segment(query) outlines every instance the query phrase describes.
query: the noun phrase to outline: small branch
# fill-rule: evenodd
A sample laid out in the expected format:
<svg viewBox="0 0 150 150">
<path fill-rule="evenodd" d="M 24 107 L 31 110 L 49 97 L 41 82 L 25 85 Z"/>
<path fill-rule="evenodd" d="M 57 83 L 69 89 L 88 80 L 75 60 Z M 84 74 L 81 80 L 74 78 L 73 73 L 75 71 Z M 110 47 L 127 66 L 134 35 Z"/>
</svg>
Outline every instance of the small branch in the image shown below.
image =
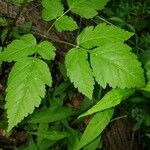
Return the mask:
<svg viewBox="0 0 150 150">
<path fill-rule="evenodd" d="M 72 46 L 72 47 L 76 47 L 76 48 L 80 46 L 73 44 L 66 41 L 55 39 L 56 42 L 61 43 Z"/>
<path fill-rule="evenodd" d="M 115 25 L 105 19 L 99 16 L 96 17 L 98 18 L 104 22 L 110 25 Z M 93 18 L 92 20 L 95 22 Z"/>
<path fill-rule="evenodd" d="M 123 115 L 125 116 L 121 116 L 113 119 L 109 122 L 112 122 L 116 121 L 120 119 L 127 118 L 127 115 Z"/>
<path fill-rule="evenodd" d="M 46 37 L 47 35 L 52 29 L 57 21 L 61 19 L 64 15 L 70 11 L 70 9 L 69 9 L 66 11 L 59 17 L 54 21 L 45 34 Z M 41 43 L 44 39 L 43 37 L 41 40 Z"/>
<path fill-rule="evenodd" d="M 39 42 L 41 42 L 46 38 L 47 38 L 52 41 L 58 43 L 60 43 L 68 45 L 73 47 L 77 47 L 75 48 L 80 47 L 78 45 L 70 43 L 70 42 L 58 39 L 54 38 L 50 37 L 52 38 L 46 37 L 48 36 L 43 35 L 43 37 L 41 41 Z"/>
</svg>

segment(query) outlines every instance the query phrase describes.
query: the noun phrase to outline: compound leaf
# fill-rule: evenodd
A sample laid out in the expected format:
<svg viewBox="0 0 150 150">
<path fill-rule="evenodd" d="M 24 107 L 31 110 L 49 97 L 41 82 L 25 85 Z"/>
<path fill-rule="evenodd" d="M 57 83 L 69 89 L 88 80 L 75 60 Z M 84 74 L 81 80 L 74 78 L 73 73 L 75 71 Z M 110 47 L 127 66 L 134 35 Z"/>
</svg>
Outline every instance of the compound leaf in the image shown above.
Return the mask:
<svg viewBox="0 0 150 150">
<path fill-rule="evenodd" d="M 111 44 L 104 45 L 95 49 L 91 51 L 90 60 L 93 71 L 93 73 L 97 82 L 98 82 L 104 89 L 108 83 L 112 88 L 114 88 L 118 87 L 122 89 L 126 88 L 143 87 L 144 85 L 144 77 L 143 70 L 140 63 L 137 60 L 137 56 L 130 52 L 130 47 L 124 44 L 119 44 L 113 43 L 115 44 L 109 43 Z"/>
<path fill-rule="evenodd" d="M 45 21 L 50 21 L 57 18 L 57 17 L 61 16 L 64 12 L 64 8 L 61 2 L 61 0 L 42 0 L 42 5 L 44 8 L 42 12 L 42 16 Z"/>
<path fill-rule="evenodd" d="M 10 73 L 8 81 L 7 93 L 6 98 L 6 104 L 5 106 L 7 110 L 8 122 L 8 131 L 9 131 L 16 125 L 25 117 L 30 113 L 30 114 L 33 112 L 34 108 L 39 106 L 41 101 L 41 98 L 44 98 L 45 94 L 45 85 L 51 86 L 52 82 L 51 75 L 48 66 L 42 61 L 38 59 L 34 58 L 29 58 L 16 62 Z"/>
<path fill-rule="evenodd" d="M 22 36 L 18 41 L 18 39 L 13 41 L 13 42 L 8 45 L 7 48 L 5 48 L 3 52 L 0 52 L 0 61 L 17 61 L 22 59 L 28 56 L 29 55 L 31 55 L 36 52 L 36 41 L 35 37 L 31 34 L 29 34 Z"/>
<path fill-rule="evenodd" d="M 87 27 L 84 29 L 78 37 L 77 40 L 78 45 L 80 45 L 84 47 L 89 49 L 97 46 L 101 46 L 106 44 L 115 43 L 121 43 L 129 39 L 133 34 L 134 33 L 131 33 L 115 26 L 105 25 L 107 24 L 103 23 L 98 25 L 94 28 L 93 26 Z"/>
<path fill-rule="evenodd" d="M 99 10 L 103 9 L 105 5 L 106 5 L 109 0 L 68 0 L 68 4 L 71 11 L 81 16 L 82 17 L 84 17 L 88 19 L 88 18 L 92 18 L 97 15 L 97 10 Z"/>
<path fill-rule="evenodd" d="M 67 54 L 65 60 L 66 67 L 67 69 L 67 73 L 71 81 L 72 82 L 73 82 L 75 87 L 78 88 L 79 91 L 87 96 L 87 97 L 92 98 L 93 88 L 94 82 L 92 74 L 92 71 L 87 60 L 88 54 L 87 56 L 87 52 L 83 49 L 79 48 L 72 48 Z"/>
<path fill-rule="evenodd" d="M 96 113 L 91 120 L 85 130 L 78 144 L 77 145 L 77 150 L 79 150 L 91 142 L 99 136 L 106 127 L 110 121 L 111 117 L 112 118 L 114 110 L 113 109 L 109 109 L 101 112 Z"/>
<path fill-rule="evenodd" d="M 60 18 L 57 22 L 56 20 L 55 27 L 56 29 L 61 32 L 62 31 L 72 31 L 78 28 L 78 26 L 76 22 L 72 19 L 72 17 L 67 16 L 64 16 L 60 17 Z"/>
<path fill-rule="evenodd" d="M 38 47 L 37 45 L 38 49 L 37 52 L 45 59 L 50 60 L 54 60 L 55 56 L 55 53 L 56 49 L 53 45 L 53 44 L 48 41 L 45 41 L 41 42 L 39 45 L 38 43 Z"/>
<path fill-rule="evenodd" d="M 79 116 L 79 118 L 89 115 L 90 115 L 97 112 L 102 111 L 106 109 L 108 109 L 114 107 L 119 104 L 122 100 L 126 99 L 133 94 L 135 90 L 131 89 L 123 89 L 125 90 L 119 89 L 113 89 L 107 93 L 100 101 L 86 112 Z"/>
</svg>

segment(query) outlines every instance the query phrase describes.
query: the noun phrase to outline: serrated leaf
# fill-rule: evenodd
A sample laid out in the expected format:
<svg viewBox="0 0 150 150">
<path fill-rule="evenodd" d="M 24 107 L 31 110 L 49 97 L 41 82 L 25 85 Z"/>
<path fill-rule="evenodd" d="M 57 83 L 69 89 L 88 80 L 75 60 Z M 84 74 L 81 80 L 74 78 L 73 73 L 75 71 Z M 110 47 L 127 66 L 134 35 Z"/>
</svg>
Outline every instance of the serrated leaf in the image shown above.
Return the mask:
<svg viewBox="0 0 150 150">
<path fill-rule="evenodd" d="M 38 112 L 34 114 L 29 118 L 28 123 L 48 123 L 60 120 L 62 120 L 76 113 L 75 112 L 75 111 L 69 108 L 61 107 L 56 107 L 54 108 L 48 108 L 42 111 Z"/>
<path fill-rule="evenodd" d="M 150 81 L 150 61 L 148 61 L 145 66 L 147 72 L 146 72 L 148 80 Z"/>
<path fill-rule="evenodd" d="M 9 75 L 7 91 L 5 108 L 7 109 L 8 125 L 8 131 L 9 131 L 16 125 L 24 119 L 28 114 L 33 112 L 34 108 L 39 106 L 41 101 L 41 98 L 44 98 L 45 94 L 45 85 L 51 86 L 52 82 L 52 81 L 48 66 L 42 61 L 38 59 L 34 58 L 29 58 L 17 62 L 12 69 L 12 70 Z"/>
<path fill-rule="evenodd" d="M 79 91 L 87 96 L 87 97 L 92 98 L 92 95 L 94 87 L 93 88 L 94 82 L 92 74 L 92 71 L 87 60 L 88 54 L 87 56 L 87 52 L 83 49 L 79 48 L 72 48 L 67 54 L 65 60 L 65 62 L 67 70 L 67 74 L 69 77 L 72 83 L 74 83 L 74 85 Z"/>
<path fill-rule="evenodd" d="M 85 116 L 90 115 L 94 113 L 98 112 L 114 107 L 120 103 L 122 101 L 126 99 L 133 94 L 135 90 L 131 89 L 123 89 L 125 90 L 119 89 L 113 89 L 106 94 L 105 95 L 99 102 L 87 111 L 78 117 L 80 118 Z"/>
<path fill-rule="evenodd" d="M 109 110 L 104 110 L 106 111 L 96 113 L 91 120 L 85 130 L 78 144 L 77 145 L 77 150 L 79 150 L 88 144 L 99 136 L 106 127 L 110 121 L 111 117 L 112 118 L 114 110 L 112 109 L 107 109 Z"/>
<path fill-rule="evenodd" d="M 54 141 L 62 139 L 67 137 L 71 135 L 66 132 L 62 132 L 53 130 L 52 131 L 50 130 L 51 131 L 41 132 L 34 132 L 30 134 L 36 135 L 42 138 Z"/>
<path fill-rule="evenodd" d="M 64 12 L 64 8 L 61 2 L 61 0 L 42 0 L 42 5 L 44 8 L 42 12 L 42 16 L 45 21 L 50 21 L 57 18 L 57 17 L 61 16 Z"/>
<path fill-rule="evenodd" d="M 114 88 L 118 87 L 122 89 L 126 88 L 143 87 L 145 83 L 144 81 L 144 77 L 143 70 L 140 63 L 137 60 L 137 56 L 130 52 L 131 48 L 124 44 L 119 44 L 113 43 L 115 44 L 110 43 L 110 44 L 105 45 L 97 48 L 92 51 L 91 52 L 90 59 L 91 65 L 93 69 L 93 73 L 97 82 L 104 88 L 105 88 L 107 84 L 113 88 Z"/>
<path fill-rule="evenodd" d="M 109 0 L 67 0 L 68 2 L 69 7 L 71 10 L 73 12 L 81 16 L 82 17 L 84 17 L 88 19 L 88 18 L 92 18 L 97 15 L 97 10 L 99 10 L 103 9 L 105 5 L 106 5 Z"/>
<path fill-rule="evenodd" d="M 68 16 L 62 16 L 57 22 L 56 20 L 55 27 L 56 29 L 61 32 L 64 31 L 72 31 L 78 28 L 78 27 L 77 23 L 73 20 L 74 19 Z"/>
<path fill-rule="evenodd" d="M 77 39 L 77 43 L 85 48 L 89 49 L 98 46 L 102 46 L 106 44 L 115 43 L 122 43 L 130 38 L 133 34 L 118 27 L 114 26 L 107 25 L 104 23 L 98 25 L 94 28 L 93 26 L 87 27 L 84 29 L 78 37 Z"/>
<path fill-rule="evenodd" d="M 0 61 L 17 61 L 22 59 L 28 56 L 29 55 L 31 55 L 35 53 L 36 51 L 36 41 L 35 37 L 31 34 L 29 34 L 22 36 L 18 41 L 18 39 L 13 41 L 13 42 L 8 45 L 7 48 L 5 48 L 3 52 L 0 53 Z"/>
<path fill-rule="evenodd" d="M 45 41 L 41 42 L 39 45 L 38 43 L 38 47 L 37 45 L 38 49 L 37 52 L 45 59 L 50 60 L 54 60 L 55 56 L 55 53 L 56 49 L 53 45 L 53 44 L 48 41 Z"/>
</svg>

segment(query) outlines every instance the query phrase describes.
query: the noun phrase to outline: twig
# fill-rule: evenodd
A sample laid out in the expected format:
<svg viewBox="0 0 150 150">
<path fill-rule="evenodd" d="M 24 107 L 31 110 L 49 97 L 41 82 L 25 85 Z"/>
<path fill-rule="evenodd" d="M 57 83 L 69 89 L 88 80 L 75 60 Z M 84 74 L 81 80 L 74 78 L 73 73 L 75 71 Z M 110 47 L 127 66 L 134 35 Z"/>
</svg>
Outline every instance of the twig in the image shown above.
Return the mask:
<svg viewBox="0 0 150 150">
<path fill-rule="evenodd" d="M 46 37 L 47 35 L 52 29 L 57 21 L 61 19 L 64 15 L 70 11 L 70 9 L 69 9 L 66 11 L 59 17 L 54 21 L 45 34 Z M 45 39 L 43 37 L 40 42 L 41 42 Z"/>
<path fill-rule="evenodd" d="M 121 116 L 113 119 L 109 122 L 113 122 L 120 119 L 127 118 L 127 115 L 123 115 L 125 116 Z"/>
</svg>

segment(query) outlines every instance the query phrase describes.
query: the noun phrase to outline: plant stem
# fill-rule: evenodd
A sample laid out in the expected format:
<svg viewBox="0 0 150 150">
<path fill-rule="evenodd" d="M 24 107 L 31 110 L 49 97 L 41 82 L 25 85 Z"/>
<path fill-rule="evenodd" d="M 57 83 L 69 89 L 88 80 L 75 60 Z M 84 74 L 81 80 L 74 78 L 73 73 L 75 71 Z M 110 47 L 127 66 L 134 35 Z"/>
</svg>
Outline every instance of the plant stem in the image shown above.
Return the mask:
<svg viewBox="0 0 150 150">
<path fill-rule="evenodd" d="M 127 115 L 123 115 L 125 116 L 121 116 L 113 119 L 109 122 L 113 122 L 120 119 L 127 118 Z"/>
<path fill-rule="evenodd" d="M 99 16 L 97 16 L 99 19 L 110 25 L 114 25 L 112 23 L 103 18 Z M 93 19 L 92 20 L 95 22 Z"/>
<path fill-rule="evenodd" d="M 70 9 L 69 9 L 66 11 L 59 17 L 54 21 L 45 34 L 45 38 L 47 35 L 52 29 L 57 21 L 61 19 L 64 15 L 70 11 Z M 42 42 L 44 39 L 44 37 L 43 37 L 40 42 Z"/>
<path fill-rule="evenodd" d="M 55 42 L 61 43 L 72 46 L 73 47 L 77 47 L 78 49 L 79 46 L 66 41 L 55 39 Z"/>
<path fill-rule="evenodd" d="M 52 24 L 44 35 L 42 39 L 39 41 L 42 42 L 43 41 L 46 36 L 47 38 L 47 35 L 52 29 L 57 21 L 58 21 L 66 14 L 72 9 L 70 8 L 66 11 L 52 23 Z M 69 42 L 57 39 L 52 39 L 52 38 L 50 39 L 56 42 L 65 44 L 76 48 L 80 48 L 85 49 L 85 48 L 81 47 L 78 45 L 73 44 Z M 86 50 L 87 50 L 88 49 L 86 49 Z"/>
</svg>

